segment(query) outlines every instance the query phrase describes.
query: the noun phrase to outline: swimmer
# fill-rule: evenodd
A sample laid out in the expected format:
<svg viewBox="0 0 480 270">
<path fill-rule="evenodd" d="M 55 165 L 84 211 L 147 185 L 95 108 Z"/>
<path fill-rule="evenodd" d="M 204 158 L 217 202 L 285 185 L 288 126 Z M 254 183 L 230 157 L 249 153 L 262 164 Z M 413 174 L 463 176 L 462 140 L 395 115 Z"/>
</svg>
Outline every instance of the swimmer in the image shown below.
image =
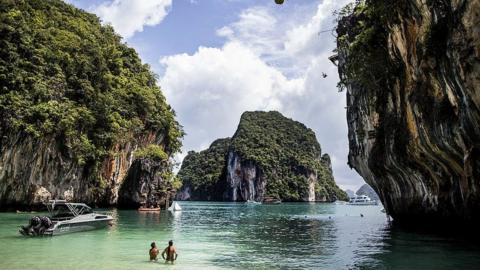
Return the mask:
<svg viewBox="0 0 480 270">
<path fill-rule="evenodd" d="M 162 253 L 162 257 L 165 261 L 167 263 L 169 262 L 173 264 L 176 259 L 177 259 L 178 255 L 174 246 L 173 247 L 173 242 L 171 239 L 168 244 L 168 248 L 167 246 Z M 166 255 L 168 257 L 165 257 L 165 253 Z"/>
<path fill-rule="evenodd" d="M 158 259 L 157 257 L 159 253 L 159 251 L 157 247 L 155 242 L 152 242 L 151 245 L 151 249 L 149 251 L 150 261 L 157 261 Z"/>
</svg>

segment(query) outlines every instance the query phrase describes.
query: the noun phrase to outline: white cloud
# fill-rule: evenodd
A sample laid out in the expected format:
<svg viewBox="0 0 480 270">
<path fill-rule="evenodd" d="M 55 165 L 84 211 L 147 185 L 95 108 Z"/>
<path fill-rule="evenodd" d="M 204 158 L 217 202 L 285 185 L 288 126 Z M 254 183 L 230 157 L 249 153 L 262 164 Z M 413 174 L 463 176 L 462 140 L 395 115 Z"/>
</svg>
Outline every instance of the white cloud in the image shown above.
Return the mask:
<svg viewBox="0 0 480 270">
<path fill-rule="evenodd" d="M 235 42 L 230 42 L 221 48 L 206 48 L 202 47 L 193 55 L 182 54 L 163 58 L 161 62 L 167 67 L 164 75 L 161 79 L 162 87 L 169 101 L 175 109 L 180 121 L 184 126 L 188 135 L 185 142 L 186 148 L 199 150 L 206 147 L 214 138 L 232 136 L 242 112 L 246 110 L 282 110 L 281 98 L 293 92 L 298 92 L 303 88 L 301 80 L 289 80 L 280 72 L 264 62 L 245 45 Z"/>
<path fill-rule="evenodd" d="M 172 4 L 172 0 L 110 0 L 92 8 L 94 13 L 96 13 L 104 22 L 111 23 L 116 31 L 125 38 L 133 36 L 135 32 L 142 32 L 145 25 L 146 26 L 153 26 L 158 24 L 165 18 L 168 13 L 169 9 Z"/>
<path fill-rule="evenodd" d="M 355 190 L 364 181 L 346 166 L 348 146 L 345 110 L 345 96 L 337 92 L 336 85 L 338 78 L 336 69 L 328 59 L 332 52 L 335 40 L 329 33 L 318 35 L 320 31 L 333 27 L 332 12 L 349 1 L 325 0 L 307 14 L 303 8 L 289 13 L 261 6 L 247 9 L 240 14 L 238 20 L 217 30 L 217 34 L 227 40 L 221 48 L 211 48 L 201 47 L 192 55 L 183 54 L 166 57 L 160 60 L 166 70 L 160 81 L 168 100 L 176 110 L 180 121 L 185 127 L 187 134 L 184 142 L 185 150 L 200 150 L 206 148 L 216 138 L 232 136 L 236 128 L 241 113 L 247 110 L 278 110 L 287 116 L 304 123 L 315 131 L 324 151 L 331 155 L 336 182 L 343 187 Z M 324 72 L 328 74 L 327 79 L 320 76 Z"/>
</svg>

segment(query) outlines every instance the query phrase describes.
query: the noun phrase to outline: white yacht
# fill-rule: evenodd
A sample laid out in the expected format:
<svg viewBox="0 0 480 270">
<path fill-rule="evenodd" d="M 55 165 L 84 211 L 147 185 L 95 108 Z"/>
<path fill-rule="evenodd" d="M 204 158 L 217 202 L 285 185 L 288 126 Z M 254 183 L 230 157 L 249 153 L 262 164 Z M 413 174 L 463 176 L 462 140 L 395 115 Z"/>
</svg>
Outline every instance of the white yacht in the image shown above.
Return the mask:
<svg viewBox="0 0 480 270">
<path fill-rule="evenodd" d="M 19 233 L 26 235 L 30 235 L 34 236 L 41 235 L 48 235 L 52 236 L 75 232 L 91 230 L 106 227 L 111 224 L 113 218 L 110 216 L 105 214 L 95 213 L 90 207 L 83 203 L 69 203 L 64 200 L 52 200 L 46 205 L 51 216 L 47 217 L 33 217 L 28 226 L 23 226 Z"/>
<path fill-rule="evenodd" d="M 366 195 L 357 195 L 355 196 L 350 198 L 348 205 L 378 205 L 378 202 L 375 200 L 371 200 L 371 198 Z"/>
</svg>

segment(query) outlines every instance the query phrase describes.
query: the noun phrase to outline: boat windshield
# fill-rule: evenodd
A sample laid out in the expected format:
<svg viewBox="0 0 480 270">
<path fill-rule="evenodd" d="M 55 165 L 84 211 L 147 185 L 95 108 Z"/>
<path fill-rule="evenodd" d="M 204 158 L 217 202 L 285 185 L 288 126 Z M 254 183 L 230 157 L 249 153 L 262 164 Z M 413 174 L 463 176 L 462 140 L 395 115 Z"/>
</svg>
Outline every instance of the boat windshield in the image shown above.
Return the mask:
<svg viewBox="0 0 480 270">
<path fill-rule="evenodd" d="M 74 208 L 78 215 L 90 214 L 93 213 L 92 209 L 89 207 L 85 205 L 74 205 Z"/>
<path fill-rule="evenodd" d="M 51 217 L 54 219 L 66 219 L 75 217 L 75 214 L 69 209 L 67 205 L 61 204 L 59 205 L 55 205 L 51 212 Z"/>
</svg>

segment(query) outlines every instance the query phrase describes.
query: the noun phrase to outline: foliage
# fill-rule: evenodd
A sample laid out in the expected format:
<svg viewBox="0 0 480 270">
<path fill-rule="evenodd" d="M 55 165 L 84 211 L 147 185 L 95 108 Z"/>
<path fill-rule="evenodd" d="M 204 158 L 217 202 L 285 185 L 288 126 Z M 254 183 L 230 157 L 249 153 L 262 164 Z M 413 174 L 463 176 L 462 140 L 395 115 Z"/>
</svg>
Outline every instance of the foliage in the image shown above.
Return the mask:
<svg viewBox="0 0 480 270">
<path fill-rule="evenodd" d="M 365 88 L 372 89 L 379 88 L 388 79 L 389 73 L 394 73 L 397 67 L 387 60 L 388 55 L 387 28 L 388 21 L 395 17 L 392 13 L 395 9 L 392 7 L 400 4 L 395 1 L 363 0 L 358 0 L 346 6 L 337 13 L 337 51 L 343 59 L 342 63 L 339 67 L 340 79 L 338 86 L 341 91 L 350 85 L 355 84 Z"/>
<path fill-rule="evenodd" d="M 232 139 L 232 149 L 246 161 L 252 161 L 261 168 L 267 179 L 266 195 L 281 198 L 285 200 L 298 201 L 306 197 L 309 185 L 308 177 L 310 173 L 318 174 L 320 180 L 319 185 L 324 186 L 332 185 L 336 187 L 331 173 L 321 159 L 321 148 L 313 131 L 301 123 L 285 117 L 277 111 L 269 112 L 245 112 L 242 116 L 236 132 Z M 326 181 L 328 176 L 332 181 Z"/>
<path fill-rule="evenodd" d="M 343 193 L 335 184 L 329 166 L 321 158 L 321 148 L 313 131 L 301 123 L 292 120 L 285 117 L 278 112 L 245 112 L 242 116 L 238 127 L 232 139 L 221 139 L 216 141 L 206 150 L 199 153 L 191 152 L 186 157 L 178 176 L 184 181 L 185 186 L 190 186 L 195 191 L 199 189 L 203 192 L 211 192 L 217 183 L 226 177 L 227 156 L 229 151 L 233 151 L 241 157 L 242 162 L 252 162 L 261 169 L 267 180 L 266 195 L 293 201 L 300 201 L 307 196 L 309 184 L 308 177 L 310 173 L 316 174 L 321 178 L 318 184 L 328 191 L 328 199 L 343 197 Z"/>
<path fill-rule="evenodd" d="M 90 163 L 95 167 L 107 154 L 114 144 L 127 141 L 146 133 L 165 135 L 161 157 L 179 151 L 183 134 L 180 125 L 176 122 L 174 112 L 166 102 L 148 65 L 142 63 L 135 51 L 122 43 L 120 38 L 110 26 L 101 26 L 99 19 L 94 15 L 87 13 L 59 0 L 34 1 L 30 0 L 1 0 L 0 7 L 0 133 L 21 132 L 29 136 L 40 138 L 46 136 L 55 137 L 60 144 L 65 146 L 80 164 Z"/>
<path fill-rule="evenodd" d="M 218 139 L 213 142 L 208 149 L 197 153 L 193 151 L 190 151 L 183 161 L 181 168 L 177 176 L 182 180 L 184 186 L 189 186 L 193 191 L 192 196 L 200 198 L 206 197 L 206 195 L 214 190 L 217 183 L 224 172 L 226 164 L 226 157 L 230 142 L 230 138 L 223 139 Z"/>
<path fill-rule="evenodd" d="M 175 176 L 176 177 L 171 178 L 170 182 L 172 186 L 173 189 L 178 190 L 182 187 L 183 184 L 180 178 Z"/>
<path fill-rule="evenodd" d="M 136 158 L 150 158 L 159 160 L 164 161 L 164 160 L 168 160 L 169 156 L 168 155 L 164 150 L 162 146 L 154 144 L 150 144 L 140 149 L 136 150 L 134 154 Z"/>
</svg>

